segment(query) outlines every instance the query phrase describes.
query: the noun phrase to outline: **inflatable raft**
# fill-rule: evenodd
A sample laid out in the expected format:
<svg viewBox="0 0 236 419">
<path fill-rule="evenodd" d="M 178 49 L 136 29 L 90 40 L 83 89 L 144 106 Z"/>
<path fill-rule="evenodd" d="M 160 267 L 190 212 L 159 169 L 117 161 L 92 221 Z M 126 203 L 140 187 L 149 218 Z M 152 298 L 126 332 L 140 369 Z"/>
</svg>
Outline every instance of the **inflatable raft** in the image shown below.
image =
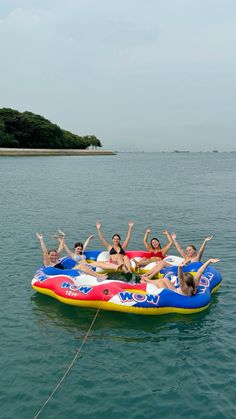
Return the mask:
<svg viewBox="0 0 236 419">
<path fill-rule="evenodd" d="M 137 274 L 141 274 L 145 273 L 149 271 L 154 267 L 156 262 L 152 262 L 136 270 L 136 266 L 135 261 L 139 261 L 143 258 L 148 258 L 150 257 L 148 252 L 136 250 L 131 251 L 126 251 L 126 255 L 128 256 L 131 261 L 132 271 Z M 110 257 L 108 251 L 93 250 L 91 251 L 85 251 L 84 254 L 88 262 L 88 263 L 92 261 L 108 262 Z M 173 266 L 177 266 L 183 261 L 183 257 L 173 256 L 167 256 L 163 259 L 170 265 Z M 76 262 L 69 257 L 64 257 L 61 261 L 65 269 L 71 269 L 75 266 Z M 100 268 L 96 268 L 96 272 L 106 272 Z M 113 271 L 108 271 L 111 272 Z"/>
<path fill-rule="evenodd" d="M 77 271 L 69 270 L 61 270 L 53 268 L 42 268 L 37 271 L 32 281 L 32 286 L 35 291 L 52 297 L 66 304 L 82 307 L 97 308 L 104 310 L 115 311 L 147 315 L 158 315 L 170 313 L 176 313 L 189 314 L 202 311 L 209 306 L 211 299 L 211 294 L 217 290 L 222 280 L 220 273 L 214 267 L 209 266 L 205 271 L 201 278 L 197 293 L 196 295 L 189 297 L 181 295 L 171 290 L 158 288 L 155 284 L 149 283 L 140 284 L 132 283 L 128 283 L 118 280 L 97 280 L 94 276 L 84 275 L 75 276 Z M 178 287 L 177 266 L 170 266 L 164 270 L 163 274 Z M 182 269 L 183 271 L 195 273 L 202 264 L 197 262 L 188 265 Z"/>
</svg>

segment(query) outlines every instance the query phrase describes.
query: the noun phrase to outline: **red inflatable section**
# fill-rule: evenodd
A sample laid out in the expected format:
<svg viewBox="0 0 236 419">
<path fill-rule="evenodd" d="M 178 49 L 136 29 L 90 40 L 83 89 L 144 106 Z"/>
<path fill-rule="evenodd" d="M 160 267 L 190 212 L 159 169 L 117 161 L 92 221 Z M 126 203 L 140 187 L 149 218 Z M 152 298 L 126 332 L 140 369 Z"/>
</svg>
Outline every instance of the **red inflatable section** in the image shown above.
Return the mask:
<svg viewBox="0 0 236 419">
<path fill-rule="evenodd" d="M 109 301 L 111 297 L 117 294 L 123 290 L 127 290 L 146 291 L 147 283 L 133 284 L 129 284 L 125 282 L 121 282 L 111 281 L 104 283 L 98 284 L 94 286 L 79 284 L 76 285 L 73 280 L 69 276 L 57 275 L 58 276 L 49 277 L 42 282 L 38 281 L 34 282 L 33 286 L 39 291 L 43 289 L 50 290 L 54 292 L 57 296 L 65 298 L 69 300 L 100 301 Z"/>
<path fill-rule="evenodd" d="M 125 253 L 129 258 L 130 259 L 137 257 L 146 258 L 150 258 L 150 252 L 137 250 L 132 250 L 134 251 L 125 251 Z"/>
</svg>

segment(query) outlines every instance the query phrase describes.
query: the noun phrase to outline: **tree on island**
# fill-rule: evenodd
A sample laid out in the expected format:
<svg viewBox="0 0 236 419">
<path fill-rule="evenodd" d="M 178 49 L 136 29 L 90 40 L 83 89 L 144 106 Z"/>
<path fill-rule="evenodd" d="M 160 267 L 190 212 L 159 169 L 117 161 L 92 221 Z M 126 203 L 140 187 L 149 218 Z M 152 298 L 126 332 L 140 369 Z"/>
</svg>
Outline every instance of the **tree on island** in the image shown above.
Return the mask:
<svg viewBox="0 0 236 419">
<path fill-rule="evenodd" d="M 30 148 L 35 149 L 39 148 L 44 149 L 86 149 L 91 146 L 94 148 L 102 147 L 100 140 L 94 135 L 79 136 L 63 129 L 41 116 L 28 111 L 22 112 L 8 108 L 2 108 L 0 111 L 0 147 L 15 148 Z"/>
</svg>

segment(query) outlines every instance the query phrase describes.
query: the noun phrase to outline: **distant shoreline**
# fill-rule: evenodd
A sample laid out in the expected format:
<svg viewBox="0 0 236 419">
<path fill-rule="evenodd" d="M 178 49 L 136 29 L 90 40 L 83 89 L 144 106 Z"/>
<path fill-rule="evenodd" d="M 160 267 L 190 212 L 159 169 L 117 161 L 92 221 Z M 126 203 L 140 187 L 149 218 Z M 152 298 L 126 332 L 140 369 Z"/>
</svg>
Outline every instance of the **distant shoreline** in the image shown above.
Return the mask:
<svg viewBox="0 0 236 419">
<path fill-rule="evenodd" d="M 110 151 L 92 150 L 70 149 L 32 149 L 10 148 L 0 148 L 0 156 L 95 156 L 116 155 L 116 152 Z"/>
</svg>

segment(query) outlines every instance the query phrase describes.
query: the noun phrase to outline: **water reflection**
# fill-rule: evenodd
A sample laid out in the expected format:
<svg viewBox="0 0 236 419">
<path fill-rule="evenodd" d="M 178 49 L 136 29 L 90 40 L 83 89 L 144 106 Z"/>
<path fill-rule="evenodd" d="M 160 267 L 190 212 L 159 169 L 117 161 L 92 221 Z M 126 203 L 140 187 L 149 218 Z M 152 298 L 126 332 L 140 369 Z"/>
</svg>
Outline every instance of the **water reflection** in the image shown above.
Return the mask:
<svg viewBox="0 0 236 419">
<path fill-rule="evenodd" d="M 214 310 L 218 301 L 217 295 L 212 295 L 212 305 L 203 312 L 189 315 L 176 314 L 172 314 L 157 316 L 144 316 L 125 313 L 105 311 L 100 311 L 93 326 L 90 338 L 96 340 L 109 337 L 111 339 L 119 341 L 154 342 L 162 340 L 167 340 L 175 335 L 178 340 L 193 340 L 198 334 L 202 337 L 210 335 L 215 326 Z M 47 334 L 52 328 L 58 328 L 63 329 L 68 333 L 75 335 L 79 338 L 85 334 L 89 327 L 96 313 L 95 309 L 82 308 L 63 304 L 52 298 L 39 294 L 35 294 L 31 299 L 33 312 L 36 323 L 46 330 Z"/>
</svg>

